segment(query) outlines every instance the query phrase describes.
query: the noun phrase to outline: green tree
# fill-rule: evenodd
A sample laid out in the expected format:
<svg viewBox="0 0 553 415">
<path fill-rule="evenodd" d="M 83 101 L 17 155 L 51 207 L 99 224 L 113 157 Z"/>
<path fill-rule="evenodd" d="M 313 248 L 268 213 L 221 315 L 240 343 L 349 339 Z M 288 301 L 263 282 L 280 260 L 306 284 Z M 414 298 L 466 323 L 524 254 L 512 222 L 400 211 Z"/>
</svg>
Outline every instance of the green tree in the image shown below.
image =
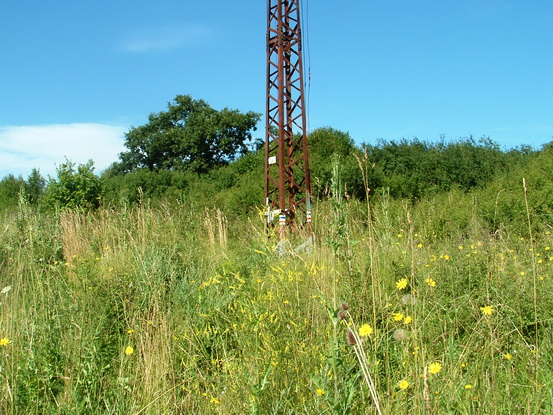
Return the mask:
<svg viewBox="0 0 553 415">
<path fill-rule="evenodd" d="M 333 174 L 333 160 L 336 160 L 340 167 L 340 173 L 341 181 L 346 188 L 349 195 L 360 197 L 364 197 L 363 183 L 359 166 L 354 154 L 360 155 L 360 150 L 355 145 L 353 140 L 348 133 L 329 127 L 315 129 L 308 137 L 311 177 L 314 195 L 327 195 Z M 372 181 L 374 177 L 370 176 L 370 187 L 375 185 Z"/>
<path fill-rule="evenodd" d="M 45 206 L 51 208 L 75 208 L 94 209 L 98 207 L 103 193 L 103 183 L 101 179 L 94 174 L 94 170 L 93 161 L 91 160 L 85 164 L 79 165 L 75 168 L 75 163 L 68 160 L 57 168 L 57 179 L 50 178 L 46 187 L 43 201 Z"/>
<path fill-rule="evenodd" d="M 32 172 L 28 177 L 25 186 L 26 192 L 29 202 L 33 205 L 37 205 L 44 192 L 46 185 L 46 181 L 37 168 L 33 168 Z"/>
<path fill-rule="evenodd" d="M 248 151 L 248 144 L 251 140 L 251 134 L 260 118 L 260 114 L 249 112 L 245 114 L 226 108 L 220 111 L 215 110 L 202 100 L 194 100 L 188 95 L 178 95 L 165 111 L 150 115 L 148 123 L 139 127 L 134 127 L 126 134 L 125 145 L 129 150 L 120 154 L 121 162 L 119 166 L 112 166 L 112 170 L 127 172 L 140 168 L 146 168 L 150 170 L 185 170 L 197 173 L 205 173 L 213 168 L 227 164 L 238 156 Z"/>
<path fill-rule="evenodd" d="M 9 174 L 3 178 L 0 182 L 0 210 L 11 209 L 16 208 L 18 204 L 19 196 L 20 191 L 25 188 L 25 183 L 24 179 L 20 176 L 16 178 L 13 174 Z"/>
</svg>

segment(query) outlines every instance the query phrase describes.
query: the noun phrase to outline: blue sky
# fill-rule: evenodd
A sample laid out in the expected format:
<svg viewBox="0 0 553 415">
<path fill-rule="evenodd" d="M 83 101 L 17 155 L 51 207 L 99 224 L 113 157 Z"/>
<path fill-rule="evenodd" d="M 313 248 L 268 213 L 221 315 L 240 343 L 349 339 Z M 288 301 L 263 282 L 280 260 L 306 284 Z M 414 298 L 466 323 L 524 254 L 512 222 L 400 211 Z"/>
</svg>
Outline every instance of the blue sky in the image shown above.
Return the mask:
<svg viewBox="0 0 553 415">
<path fill-rule="evenodd" d="M 140 0 L 50 1 L 29 0 L 25 2 L 5 1 L 0 3 L 0 178 L 9 173 L 26 176 L 34 166 L 47 176 L 67 158 L 80 164 L 92 158 L 100 171 L 117 159 L 127 130 L 146 122 L 149 113 L 162 111 L 178 93 L 205 100 L 218 110 L 224 107 L 263 112 L 265 107 L 265 64 L 266 0 L 225 1 L 221 0 L 160 0 L 156 2 Z M 357 143 L 416 138 L 431 141 L 487 136 L 507 149 L 527 143 L 537 148 L 553 139 L 553 7 L 551 0 L 514 1 L 506 0 L 355 0 L 344 2 L 325 0 L 303 0 L 305 69 L 310 72 L 309 99 L 309 129 L 328 126 L 350 133 Z M 263 123 L 253 135 L 264 138 Z"/>
</svg>

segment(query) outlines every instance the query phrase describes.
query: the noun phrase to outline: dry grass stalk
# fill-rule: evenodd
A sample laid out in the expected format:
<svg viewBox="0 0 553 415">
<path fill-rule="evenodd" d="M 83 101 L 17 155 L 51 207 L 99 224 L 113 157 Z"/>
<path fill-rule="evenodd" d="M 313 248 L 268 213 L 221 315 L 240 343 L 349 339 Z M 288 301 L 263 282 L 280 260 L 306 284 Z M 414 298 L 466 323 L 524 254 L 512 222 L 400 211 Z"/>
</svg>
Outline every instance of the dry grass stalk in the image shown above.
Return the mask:
<svg viewBox="0 0 553 415">
<path fill-rule="evenodd" d="M 359 335 L 352 317 L 347 308 L 347 306 L 344 302 L 339 313 L 339 317 L 343 323 L 347 326 L 348 330 L 347 337 L 348 342 L 353 348 L 360 366 L 365 382 L 369 389 L 375 407 L 379 415 L 382 415 L 382 412 L 379 399 L 374 380 L 368 368 L 368 360 L 363 347 L 363 342 Z"/>
</svg>

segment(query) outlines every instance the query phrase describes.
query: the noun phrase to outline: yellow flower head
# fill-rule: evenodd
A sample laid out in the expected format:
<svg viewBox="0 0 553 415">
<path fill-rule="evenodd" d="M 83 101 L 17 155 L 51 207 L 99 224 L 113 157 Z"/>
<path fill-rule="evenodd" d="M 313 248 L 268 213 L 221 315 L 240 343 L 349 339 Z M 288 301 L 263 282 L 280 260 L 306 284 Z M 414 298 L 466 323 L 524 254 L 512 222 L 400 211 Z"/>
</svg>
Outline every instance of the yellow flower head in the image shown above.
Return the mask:
<svg viewBox="0 0 553 415">
<path fill-rule="evenodd" d="M 406 288 L 408 284 L 408 282 L 407 278 L 402 278 L 396 282 L 396 288 L 400 290 L 402 290 Z"/>
<path fill-rule="evenodd" d="M 125 354 L 128 355 L 132 355 L 134 352 L 134 348 L 131 346 L 127 346 L 125 349 Z"/>
<path fill-rule="evenodd" d="M 7 338 L 3 337 L 5 338 L 0 338 L 0 346 L 6 346 L 10 343 L 12 342 Z"/>
<path fill-rule="evenodd" d="M 409 316 L 405 316 L 404 320 L 404 324 L 407 325 L 411 323 L 412 321 L 412 317 L 408 315 Z"/>
<path fill-rule="evenodd" d="M 436 281 L 434 280 L 430 277 L 429 277 L 425 279 L 425 282 L 431 287 L 435 287 L 436 285 Z"/>
<path fill-rule="evenodd" d="M 392 313 L 392 318 L 393 316 L 394 321 L 402 321 L 404 317 L 405 316 L 401 313 Z"/>
<path fill-rule="evenodd" d="M 436 374 L 440 372 L 442 368 L 442 364 L 438 362 L 434 362 L 434 363 L 429 364 L 428 368 L 428 372 L 431 374 Z"/>
<path fill-rule="evenodd" d="M 470 384 L 466 384 L 465 386 L 465 390 L 466 388 L 467 390 L 472 388 L 473 386 Z"/>
<path fill-rule="evenodd" d="M 480 312 L 481 310 L 482 315 L 486 316 L 490 316 L 495 312 L 494 307 L 493 305 L 487 305 L 489 306 L 480 307 Z"/>
<path fill-rule="evenodd" d="M 512 355 L 509 353 L 504 354 L 503 356 L 506 360 L 510 360 L 512 359 Z"/>
<path fill-rule="evenodd" d="M 409 387 L 409 383 L 408 381 L 404 379 L 405 380 L 401 380 L 398 385 L 401 390 L 405 390 L 406 389 Z"/>
<path fill-rule="evenodd" d="M 317 395 L 320 396 L 324 395 L 325 393 L 325 391 L 323 389 L 319 388 L 317 388 L 316 391 Z"/>
<path fill-rule="evenodd" d="M 364 337 L 371 335 L 374 331 L 372 327 L 368 324 L 364 324 L 360 327 L 359 332 L 359 336 Z"/>
</svg>

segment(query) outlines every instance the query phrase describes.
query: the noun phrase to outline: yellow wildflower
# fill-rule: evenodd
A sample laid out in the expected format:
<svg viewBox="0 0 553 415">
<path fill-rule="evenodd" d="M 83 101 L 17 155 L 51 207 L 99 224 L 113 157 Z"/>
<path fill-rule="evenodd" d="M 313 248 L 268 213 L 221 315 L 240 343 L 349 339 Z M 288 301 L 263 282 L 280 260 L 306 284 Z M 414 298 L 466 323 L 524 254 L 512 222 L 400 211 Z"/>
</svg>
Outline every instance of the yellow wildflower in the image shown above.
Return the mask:
<svg viewBox="0 0 553 415">
<path fill-rule="evenodd" d="M 392 318 L 393 316 L 394 321 L 399 321 L 403 320 L 404 316 L 402 313 L 392 313 Z"/>
<path fill-rule="evenodd" d="M 0 338 L 0 346 L 6 346 L 10 343 L 12 342 L 7 338 L 5 336 L 4 338 Z"/>
<path fill-rule="evenodd" d="M 412 321 L 412 317 L 408 315 L 409 316 L 405 316 L 404 320 L 404 324 L 407 325 L 411 323 Z"/>
<path fill-rule="evenodd" d="M 404 379 L 405 380 L 401 380 L 398 385 L 401 390 L 405 390 L 406 389 L 409 387 L 409 383 L 408 381 Z"/>
<path fill-rule="evenodd" d="M 429 277 L 425 279 L 425 282 L 431 287 L 435 287 L 436 285 L 436 281 L 434 280 L 430 277 Z"/>
<path fill-rule="evenodd" d="M 440 372 L 442 368 L 442 364 L 438 362 L 433 362 L 435 363 L 431 363 L 428 367 L 428 372 L 431 374 L 436 374 Z"/>
<path fill-rule="evenodd" d="M 125 354 L 128 355 L 132 355 L 134 352 L 134 348 L 131 346 L 127 346 L 125 349 Z"/>
<path fill-rule="evenodd" d="M 505 353 L 503 357 L 507 360 L 511 360 L 512 359 L 512 355 L 509 353 Z"/>
<path fill-rule="evenodd" d="M 470 389 L 473 387 L 471 384 L 466 384 L 465 387 L 465 389 L 469 390 Z"/>
<path fill-rule="evenodd" d="M 323 389 L 319 388 L 317 388 L 316 391 L 317 395 L 320 396 L 324 395 L 325 393 L 325 391 Z"/>
<path fill-rule="evenodd" d="M 406 288 L 408 284 L 408 282 L 407 278 L 402 278 L 396 282 L 396 288 L 400 290 L 402 290 Z"/>
<path fill-rule="evenodd" d="M 480 307 L 480 309 L 481 313 L 485 316 L 491 316 L 495 311 L 493 307 L 495 307 L 492 305 L 487 305 L 489 306 Z"/>
<path fill-rule="evenodd" d="M 371 335 L 374 331 L 372 327 L 368 324 L 364 324 L 360 327 L 359 331 L 359 335 L 362 337 L 365 337 Z"/>
</svg>

